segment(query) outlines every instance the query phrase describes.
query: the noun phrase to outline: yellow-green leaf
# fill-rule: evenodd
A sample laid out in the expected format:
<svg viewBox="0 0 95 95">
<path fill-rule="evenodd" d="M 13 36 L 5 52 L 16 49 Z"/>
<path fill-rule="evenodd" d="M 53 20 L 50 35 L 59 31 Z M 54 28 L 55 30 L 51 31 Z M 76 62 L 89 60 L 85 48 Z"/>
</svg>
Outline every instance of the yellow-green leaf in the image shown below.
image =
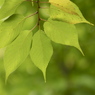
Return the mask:
<svg viewBox="0 0 95 95">
<path fill-rule="evenodd" d="M 30 30 L 26 30 L 22 32 L 15 41 L 8 46 L 5 52 L 4 59 L 4 65 L 6 73 L 6 79 L 7 79 L 9 75 L 13 72 L 21 65 L 28 55 L 30 51 L 32 36 L 32 32 L 31 34 Z"/>
<path fill-rule="evenodd" d="M 79 45 L 78 38 L 78 34 L 76 29 L 74 25 L 72 24 L 67 23 L 63 22 L 48 20 L 50 21 L 45 22 L 44 26 L 44 30 L 47 36 L 53 41 L 57 43 L 59 43 L 65 45 L 73 46 L 80 50 L 82 53 L 83 55 L 83 53 Z"/>
<path fill-rule="evenodd" d="M 57 0 L 49 0 L 50 4 L 51 2 L 50 11 L 50 18 L 53 19 L 54 19 L 67 22 L 74 24 L 81 23 L 85 23 L 92 24 L 86 20 L 83 16 L 81 12 L 77 6 L 78 5 L 76 5 L 72 2 L 69 0 L 59 0 L 61 1 Z"/>
<path fill-rule="evenodd" d="M 0 0 L 0 9 L 4 3 L 5 0 Z"/>
<path fill-rule="evenodd" d="M 8 18 L 9 16 L 13 15 L 18 6 L 25 0 L 5 0 L 4 4 L 3 5 L 0 10 L 0 20 L 4 20 Z"/>
<path fill-rule="evenodd" d="M 2 48 L 11 43 L 18 35 L 22 29 L 23 21 L 24 17 L 21 15 L 14 15 L 12 16 L 7 20 L 0 25 L 0 48 Z"/>
<path fill-rule="evenodd" d="M 33 42 L 32 47 L 30 54 L 31 58 L 33 62 L 43 73 L 45 81 L 46 81 L 46 69 L 50 60 L 51 56 L 52 56 L 53 52 L 52 46 L 49 38 L 44 34 L 42 30 L 40 30 L 36 33 L 35 34 L 33 38 Z"/>
</svg>

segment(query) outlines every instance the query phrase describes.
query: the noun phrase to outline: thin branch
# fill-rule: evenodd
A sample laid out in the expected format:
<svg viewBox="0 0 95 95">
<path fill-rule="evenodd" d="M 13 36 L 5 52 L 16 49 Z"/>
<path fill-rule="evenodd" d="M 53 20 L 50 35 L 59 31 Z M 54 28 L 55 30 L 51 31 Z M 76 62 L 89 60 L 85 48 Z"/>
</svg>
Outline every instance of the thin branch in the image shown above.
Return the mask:
<svg viewBox="0 0 95 95">
<path fill-rule="evenodd" d="M 39 0 L 34 1 L 32 0 L 27 0 L 25 1 L 30 1 L 36 3 L 37 3 L 37 11 L 34 13 L 24 18 L 25 19 L 30 17 L 36 14 L 38 14 L 38 20 L 37 24 L 30 30 L 32 31 L 38 26 L 40 30 L 40 22 L 41 20 L 46 22 L 47 20 L 40 18 L 39 10 L 40 8 L 45 9 L 49 9 L 49 7 L 40 7 L 40 3 L 50 3 L 48 2 L 42 2 Z"/>
<path fill-rule="evenodd" d="M 48 21 L 47 20 L 40 18 L 40 20 L 44 21 Z"/>
<path fill-rule="evenodd" d="M 23 19 L 22 20 L 19 24 L 24 20 L 28 18 L 37 14 L 38 12 L 36 10 L 36 12 L 28 16 L 27 16 Z"/>
<path fill-rule="evenodd" d="M 26 17 L 25 18 L 25 19 L 35 15 L 36 14 L 38 14 L 38 11 L 36 11 L 36 12 Z"/>
<path fill-rule="evenodd" d="M 28 18 L 37 14 L 38 14 L 37 10 L 36 12 L 26 17 L 25 17 L 18 23 L 16 27 L 24 20 Z"/>
<path fill-rule="evenodd" d="M 47 20 L 40 18 L 41 21 L 43 21 L 51 23 L 49 20 Z"/>
<path fill-rule="evenodd" d="M 32 31 L 38 26 L 38 22 L 31 30 Z"/>
</svg>

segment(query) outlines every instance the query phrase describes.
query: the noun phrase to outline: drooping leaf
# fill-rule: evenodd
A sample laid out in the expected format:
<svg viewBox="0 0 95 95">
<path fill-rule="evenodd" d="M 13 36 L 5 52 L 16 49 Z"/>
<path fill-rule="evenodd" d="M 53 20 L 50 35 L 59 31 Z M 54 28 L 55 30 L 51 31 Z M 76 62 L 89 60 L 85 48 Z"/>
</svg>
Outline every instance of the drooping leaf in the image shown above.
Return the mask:
<svg viewBox="0 0 95 95">
<path fill-rule="evenodd" d="M 3 5 L 0 10 L 0 20 L 4 20 L 8 18 L 9 16 L 13 15 L 18 6 L 25 0 L 5 0 L 4 4 Z"/>
<path fill-rule="evenodd" d="M 61 1 L 57 0 L 49 0 L 50 4 L 51 2 L 50 11 L 50 18 L 53 19 L 57 20 L 62 21 L 68 22 L 73 24 L 82 23 L 87 23 L 93 25 L 91 23 L 86 20 L 83 16 L 81 12 L 77 6 L 78 5 L 76 5 L 72 2 L 69 0 L 59 0 Z"/>
<path fill-rule="evenodd" d="M 28 30 L 26 30 L 22 32 L 15 41 L 8 46 L 5 52 L 4 59 L 4 65 L 6 73 L 6 79 L 7 79 L 9 75 L 17 69 L 26 58 L 28 55 L 30 51 L 31 42 L 32 38 L 32 33 Z"/>
<path fill-rule="evenodd" d="M 33 62 L 43 73 L 45 80 L 46 82 L 46 74 L 45 76 L 46 72 L 46 69 L 50 60 L 51 56 L 52 56 L 53 52 L 52 46 L 49 38 L 44 34 L 42 30 L 40 30 L 36 33 L 35 34 L 33 37 L 33 41 L 32 48 L 30 54 L 31 58 Z"/>
<path fill-rule="evenodd" d="M 80 50 L 82 53 L 83 55 L 83 53 L 79 45 L 78 40 L 78 36 L 77 31 L 74 25 L 72 24 L 71 24 L 64 22 L 54 21 L 50 20 L 46 22 L 45 22 L 44 26 L 44 30 L 47 36 L 53 41 L 57 43 L 59 43 L 65 45 L 73 46 Z"/>
<path fill-rule="evenodd" d="M 17 37 L 21 30 L 22 29 L 23 21 L 21 21 L 25 18 L 21 15 L 14 15 L 12 16 L 7 20 L 0 25 L 0 48 L 2 48 L 9 44 Z"/>
</svg>

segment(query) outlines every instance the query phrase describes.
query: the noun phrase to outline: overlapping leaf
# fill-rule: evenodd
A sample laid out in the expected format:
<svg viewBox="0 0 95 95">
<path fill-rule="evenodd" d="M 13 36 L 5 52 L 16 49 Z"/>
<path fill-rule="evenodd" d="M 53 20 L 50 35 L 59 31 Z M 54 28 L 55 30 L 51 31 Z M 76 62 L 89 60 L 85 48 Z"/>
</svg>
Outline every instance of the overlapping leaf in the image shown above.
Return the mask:
<svg viewBox="0 0 95 95">
<path fill-rule="evenodd" d="M 78 36 L 77 31 L 74 25 L 73 24 L 79 23 L 83 23 L 83 22 L 91 24 L 83 17 L 83 16 L 78 7 L 73 3 L 69 0 L 49 0 L 50 4 L 51 2 L 50 9 L 50 19 L 46 22 L 45 22 L 44 26 L 45 34 L 43 30 L 36 30 L 39 28 L 37 28 L 33 31 L 31 32 L 35 33 L 33 39 L 33 41 L 31 51 L 30 50 L 31 42 L 32 38 L 32 34 L 29 30 L 33 28 L 34 30 L 34 26 L 37 25 L 39 18 L 42 18 L 43 21 L 45 21 L 44 18 L 49 18 L 45 16 L 47 15 L 43 13 L 41 10 L 39 11 L 40 17 L 33 15 L 35 11 L 36 14 L 37 12 L 36 13 L 37 6 L 35 6 L 34 2 L 29 2 L 29 0 L 0 0 L 0 43 L 0 48 L 2 48 L 8 45 L 9 45 L 6 50 L 4 58 L 4 64 L 6 72 L 6 78 L 14 71 L 19 67 L 21 63 L 25 60 L 29 53 L 30 51 L 30 54 L 31 58 L 34 63 L 43 73 L 45 79 L 46 81 L 46 69 L 53 53 L 52 45 L 51 44 L 50 39 L 55 42 L 58 43 L 65 45 L 73 46 L 80 50 L 83 53 L 79 45 L 78 40 Z M 42 22 L 40 25 L 42 29 L 43 29 Z M 21 15 L 16 15 L 19 14 Z M 26 31 L 21 31 L 24 30 Z M 23 25 L 23 29 L 22 27 Z"/>
<path fill-rule="evenodd" d="M 0 10 L 0 20 L 4 20 L 8 18 L 9 16 L 13 15 L 18 6 L 25 0 L 5 0 L 4 4 L 3 5 Z"/>
<path fill-rule="evenodd" d="M 22 28 L 23 22 L 24 17 L 21 15 L 14 15 L 12 16 L 7 20 L 0 25 L 0 48 L 4 47 L 9 44 L 17 37 L 20 32 Z"/>
<path fill-rule="evenodd" d="M 87 23 L 92 24 L 86 20 L 83 16 L 81 12 L 77 6 L 72 2 L 69 0 L 59 0 L 61 1 L 57 0 L 49 0 L 50 4 L 51 2 L 50 11 L 50 18 L 53 19 L 67 22 L 74 24 L 79 23 Z"/>
<path fill-rule="evenodd" d="M 21 33 L 15 41 L 8 46 L 5 52 L 4 60 L 4 64 L 6 72 L 6 80 L 10 74 L 17 69 L 26 58 L 28 56 L 30 49 L 32 37 L 32 32 L 28 31 L 30 30 L 26 30 L 22 32 Z"/>
<path fill-rule="evenodd" d="M 15 13 L 18 14 L 24 15 L 26 17 L 25 21 L 23 25 L 23 30 L 29 30 L 33 28 L 37 23 L 38 22 L 37 19 L 38 21 L 37 17 L 39 16 L 35 15 L 31 16 L 30 15 L 35 13 L 36 12 L 35 7 L 31 6 L 31 3 L 28 1 L 26 1 L 22 3 L 17 9 Z"/>
<path fill-rule="evenodd" d="M 45 21 L 44 28 L 45 32 L 48 37 L 53 41 L 57 43 L 59 43 L 65 45 L 73 46 L 80 50 L 82 53 L 82 51 L 79 45 L 78 40 L 78 36 L 77 31 L 74 25 L 73 24 L 69 24 L 64 22 L 54 21 L 50 20 L 46 22 Z"/>
<path fill-rule="evenodd" d="M 53 53 L 53 51 L 50 40 L 43 32 L 44 31 L 40 30 L 34 35 L 33 40 L 32 48 L 30 54 L 31 58 L 34 63 L 43 73 L 45 79 L 46 81 L 46 76 L 45 75 L 47 66 Z"/>
</svg>

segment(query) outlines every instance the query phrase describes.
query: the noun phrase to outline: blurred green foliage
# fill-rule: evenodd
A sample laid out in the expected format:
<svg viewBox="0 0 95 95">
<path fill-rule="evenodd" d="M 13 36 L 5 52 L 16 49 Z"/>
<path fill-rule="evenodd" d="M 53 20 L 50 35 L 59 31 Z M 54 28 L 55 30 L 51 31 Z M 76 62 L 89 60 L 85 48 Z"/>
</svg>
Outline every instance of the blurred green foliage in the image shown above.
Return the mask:
<svg viewBox="0 0 95 95">
<path fill-rule="evenodd" d="M 5 73 L 3 63 L 3 59 L 4 49 L 1 49 L 0 52 L 0 95 L 95 95 L 95 26 L 91 26 L 87 24 L 76 24 L 77 27 L 79 35 L 79 41 L 82 49 L 85 55 L 86 56 L 82 56 L 82 55 L 76 48 L 72 47 L 64 46 L 59 44 L 52 43 L 54 48 L 54 53 L 52 58 L 47 69 L 47 81 L 45 84 L 44 81 L 43 76 L 40 70 L 34 66 L 29 57 L 26 60 L 9 78 L 7 84 L 5 84 Z M 94 24 L 95 24 L 95 1 L 93 0 L 71 0 L 78 5 L 83 14 L 86 19 Z"/>
</svg>

